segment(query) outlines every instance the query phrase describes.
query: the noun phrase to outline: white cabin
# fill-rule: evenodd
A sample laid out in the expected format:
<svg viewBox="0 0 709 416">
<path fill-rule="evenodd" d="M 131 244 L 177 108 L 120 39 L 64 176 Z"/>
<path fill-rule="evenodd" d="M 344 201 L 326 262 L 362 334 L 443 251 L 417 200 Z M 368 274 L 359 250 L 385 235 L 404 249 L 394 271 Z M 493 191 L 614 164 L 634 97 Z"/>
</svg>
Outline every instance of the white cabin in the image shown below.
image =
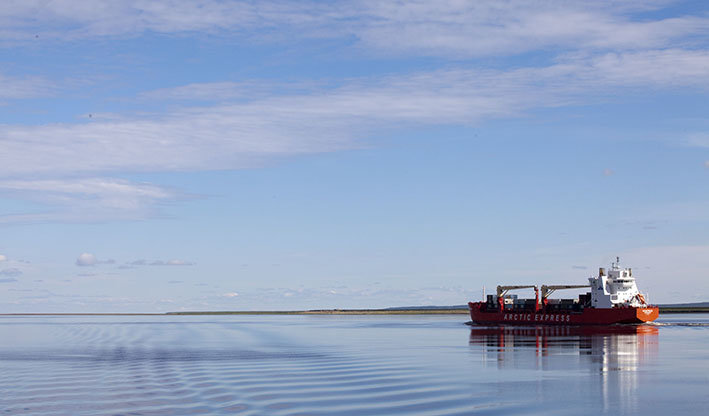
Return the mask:
<svg viewBox="0 0 709 416">
<path fill-rule="evenodd" d="M 632 269 L 628 268 L 620 268 L 619 263 L 619 257 L 617 261 L 613 263 L 607 274 L 605 268 L 600 268 L 598 277 L 592 277 L 588 279 L 591 287 L 591 306 L 598 308 L 609 308 L 626 306 L 637 307 L 643 307 L 647 305 L 645 297 L 639 291 L 632 273 Z"/>
</svg>

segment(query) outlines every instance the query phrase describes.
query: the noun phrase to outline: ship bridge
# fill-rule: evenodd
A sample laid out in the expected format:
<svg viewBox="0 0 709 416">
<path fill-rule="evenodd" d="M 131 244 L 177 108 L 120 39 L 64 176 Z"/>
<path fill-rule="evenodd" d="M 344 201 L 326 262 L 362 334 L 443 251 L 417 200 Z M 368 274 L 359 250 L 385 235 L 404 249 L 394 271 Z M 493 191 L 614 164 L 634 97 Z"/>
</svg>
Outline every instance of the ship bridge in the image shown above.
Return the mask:
<svg viewBox="0 0 709 416">
<path fill-rule="evenodd" d="M 641 307 L 647 305 L 645 298 L 638 290 L 631 268 L 621 268 L 618 256 L 615 262 L 611 263 L 611 268 L 606 272 L 605 268 L 600 268 L 598 276 L 589 278 L 589 282 L 591 287 L 592 302 L 592 306 L 598 308 L 610 308 L 618 306 L 626 306 Z"/>
</svg>

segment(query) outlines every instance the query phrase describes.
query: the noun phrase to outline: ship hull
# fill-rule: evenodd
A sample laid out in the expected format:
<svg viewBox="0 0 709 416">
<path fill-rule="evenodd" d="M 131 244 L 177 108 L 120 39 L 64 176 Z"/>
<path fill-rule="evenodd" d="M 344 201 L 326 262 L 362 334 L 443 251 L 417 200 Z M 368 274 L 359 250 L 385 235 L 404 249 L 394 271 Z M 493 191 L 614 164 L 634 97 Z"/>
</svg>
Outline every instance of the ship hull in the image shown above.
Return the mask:
<svg viewBox="0 0 709 416">
<path fill-rule="evenodd" d="M 654 321 L 660 315 L 658 306 L 611 308 L 607 309 L 585 308 L 581 311 L 522 311 L 506 310 L 502 311 L 494 310 L 485 310 L 485 302 L 469 302 L 471 320 L 476 323 L 487 324 L 538 325 L 597 325 L 626 324 L 635 324 Z"/>
</svg>

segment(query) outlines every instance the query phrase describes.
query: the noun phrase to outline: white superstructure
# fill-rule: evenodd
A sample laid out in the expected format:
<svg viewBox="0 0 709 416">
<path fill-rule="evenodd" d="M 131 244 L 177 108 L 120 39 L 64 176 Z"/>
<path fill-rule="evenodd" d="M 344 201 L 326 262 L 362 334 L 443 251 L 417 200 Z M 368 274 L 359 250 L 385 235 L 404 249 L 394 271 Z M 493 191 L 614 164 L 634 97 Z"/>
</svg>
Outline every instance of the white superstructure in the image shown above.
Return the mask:
<svg viewBox="0 0 709 416">
<path fill-rule="evenodd" d="M 605 268 L 600 268 L 598 277 L 592 277 L 588 279 L 591 286 L 591 306 L 598 308 L 609 308 L 625 306 L 639 307 L 643 307 L 647 305 L 645 296 L 640 293 L 638 289 L 630 268 L 621 268 L 619 265 L 619 259 L 618 257 L 606 274 Z"/>
</svg>

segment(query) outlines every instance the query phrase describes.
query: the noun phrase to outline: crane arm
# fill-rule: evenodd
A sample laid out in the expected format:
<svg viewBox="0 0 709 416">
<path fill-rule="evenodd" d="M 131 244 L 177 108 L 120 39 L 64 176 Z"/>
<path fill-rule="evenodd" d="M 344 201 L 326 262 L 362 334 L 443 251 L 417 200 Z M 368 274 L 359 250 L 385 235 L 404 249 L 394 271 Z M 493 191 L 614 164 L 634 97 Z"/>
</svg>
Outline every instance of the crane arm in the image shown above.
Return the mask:
<svg viewBox="0 0 709 416">
<path fill-rule="evenodd" d="M 510 286 L 497 286 L 497 297 L 499 298 L 504 296 L 510 290 L 522 289 L 529 288 L 533 288 L 537 291 L 537 286 L 535 285 L 514 285 Z"/>
<path fill-rule="evenodd" d="M 583 288 L 590 287 L 590 285 L 542 285 L 541 291 L 542 293 L 542 299 L 546 299 L 552 293 L 557 290 L 566 289 L 570 289 Z"/>
</svg>

